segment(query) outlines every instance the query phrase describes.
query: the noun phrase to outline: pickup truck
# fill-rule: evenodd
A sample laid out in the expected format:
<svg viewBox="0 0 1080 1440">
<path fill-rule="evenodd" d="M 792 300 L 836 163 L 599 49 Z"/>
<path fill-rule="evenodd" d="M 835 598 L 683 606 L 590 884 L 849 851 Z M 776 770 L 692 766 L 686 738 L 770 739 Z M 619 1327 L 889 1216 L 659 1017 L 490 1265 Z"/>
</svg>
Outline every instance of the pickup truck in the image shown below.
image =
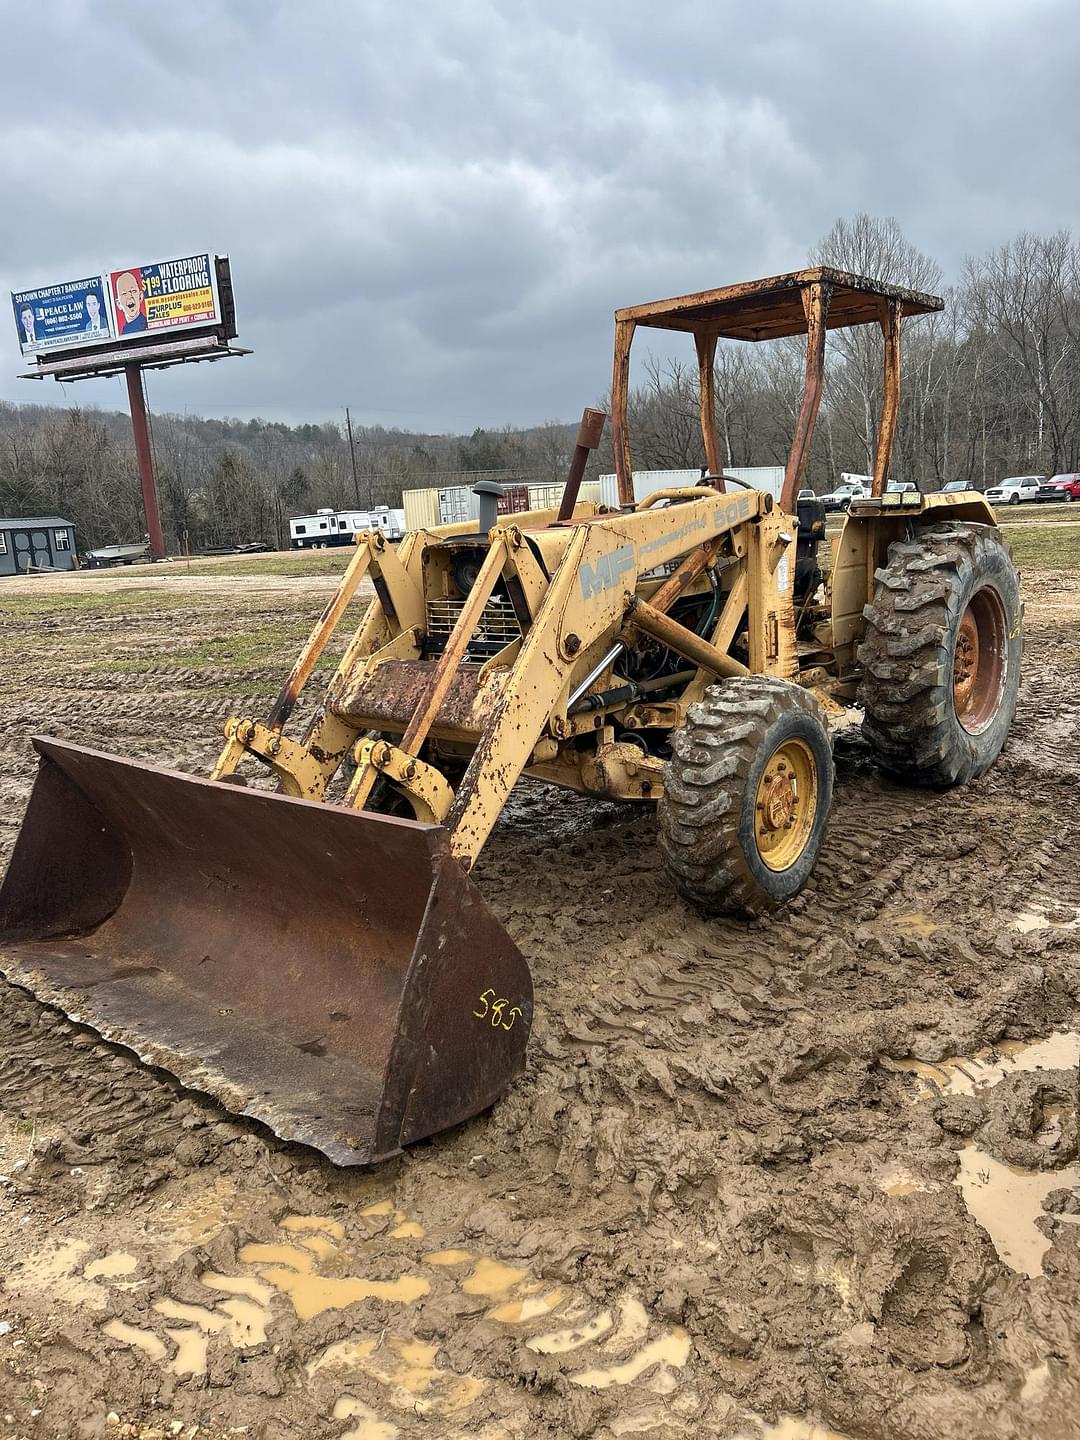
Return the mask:
<svg viewBox="0 0 1080 1440">
<path fill-rule="evenodd" d="M 1040 485 L 1037 498 L 1041 502 L 1059 503 L 1080 500 L 1080 473 L 1062 473 L 1054 476 Z"/>
</svg>

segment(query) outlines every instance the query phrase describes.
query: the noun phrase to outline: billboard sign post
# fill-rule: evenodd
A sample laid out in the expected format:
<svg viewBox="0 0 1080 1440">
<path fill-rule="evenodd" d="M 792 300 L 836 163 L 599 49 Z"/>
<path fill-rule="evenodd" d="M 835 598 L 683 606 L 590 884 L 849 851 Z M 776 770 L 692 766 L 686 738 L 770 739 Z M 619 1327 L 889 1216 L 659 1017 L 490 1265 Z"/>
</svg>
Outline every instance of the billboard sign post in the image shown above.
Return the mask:
<svg viewBox="0 0 1080 1440">
<path fill-rule="evenodd" d="M 237 333 L 229 257 L 204 252 L 172 259 L 106 269 L 85 279 L 10 293 L 22 356 L 34 359 L 36 368 L 22 378 L 52 378 L 67 381 L 125 373 L 150 546 L 154 558 L 162 558 L 165 552 L 155 483 L 142 370 L 251 353 L 231 344 Z"/>
</svg>

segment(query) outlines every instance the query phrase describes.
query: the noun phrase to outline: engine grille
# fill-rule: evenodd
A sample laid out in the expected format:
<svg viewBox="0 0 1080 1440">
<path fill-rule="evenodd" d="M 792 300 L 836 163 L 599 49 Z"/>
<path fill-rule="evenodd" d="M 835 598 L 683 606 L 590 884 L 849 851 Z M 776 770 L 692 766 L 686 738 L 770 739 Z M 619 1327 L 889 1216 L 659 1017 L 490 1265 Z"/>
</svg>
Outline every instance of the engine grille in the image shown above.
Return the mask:
<svg viewBox="0 0 1080 1440">
<path fill-rule="evenodd" d="M 522 636 L 512 604 L 505 596 L 495 595 L 485 605 L 467 652 L 468 659 L 485 660 Z M 427 601 L 428 651 L 433 654 L 441 654 L 465 602 L 458 599 L 443 598 Z"/>
</svg>

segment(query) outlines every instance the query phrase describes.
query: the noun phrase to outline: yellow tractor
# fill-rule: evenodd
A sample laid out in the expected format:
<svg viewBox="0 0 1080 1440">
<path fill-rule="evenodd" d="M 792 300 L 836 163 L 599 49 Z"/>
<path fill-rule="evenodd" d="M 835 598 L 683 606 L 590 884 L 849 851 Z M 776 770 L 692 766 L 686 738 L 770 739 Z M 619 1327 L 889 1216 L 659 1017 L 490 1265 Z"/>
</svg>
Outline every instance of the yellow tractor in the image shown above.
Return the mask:
<svg viewBox="0 0 1080 1440">
<path fill-rule="evenodd" d="M 1013 717 L 1020 671 L 1022 611 L 1016 571 L 983 498 L 886 489 L 898 404 L 902 320 L 942 308 L 940 299 L 827 269 L 813 269 L 617 311 L 611 409 L 618 508 L 578 502 L 579 484 L 606 417 L 586 410 L 560 509 L 499 516 L 493 487 L 477 486 L 478 521 L 409 532 L 396 548 L 377 532 L 359 535 L 351 562 L 268 715 L 232 717 L 214 773 L 203 780 L 39 737 L 40 770 L 0 897 L 0 970 L 8 979 L 225 1105 L 345 1164 L 370 1163 L 471 1116 L 497 1099 L 523 1063 L 534 1003 L 528 966 L 468 875 L 521 776 L 657 809 L 662 859 L 676 889 L 708 913 L 752 913 L 788 900 L 807 881 L 823 839 L 834 784 L 830 734 L 861 706 L 865 738 L 889 774 L 935 787 L 968 781 L 994 762 Z M 830 558 L 818 554 L 826 527 L 820 501 L 797 501 L 821 397 L 827 328 L 879 324 L 884 337 L 884 399 L 870 496 L 853 501 Z M 806 384 L 779 496 L 724 477 L 714 420 L 713 363 L 719 338 L 752 341 L 806 335 Z M 700 482 L 635 498 L 627 412 L 631 342 L 638 327 L 689 331 L 698 351 L 704 468 Z M 285 733 L 298 697 L 345 614 L 357 614 L 343 655 L 302 735 Z M 367 576 L 375 596 L 365 607 L 358 587 Z"/>
</svg>

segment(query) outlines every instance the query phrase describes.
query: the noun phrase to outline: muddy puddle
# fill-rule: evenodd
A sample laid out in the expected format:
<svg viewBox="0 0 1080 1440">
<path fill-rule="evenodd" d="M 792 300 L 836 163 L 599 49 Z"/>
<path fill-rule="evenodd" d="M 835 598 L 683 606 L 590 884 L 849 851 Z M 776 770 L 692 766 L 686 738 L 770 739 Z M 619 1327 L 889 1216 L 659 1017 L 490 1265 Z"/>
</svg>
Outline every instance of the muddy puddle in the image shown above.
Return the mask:
<svg viewBox="0 0 1080 1440">
<path fill-rule="evenodd" d="M 881 779 L 855 734 L 838 746 L 836 805 L 816 875 L 791 908 L 748 925 L 704 920 L 675 899 L 661 874 L 651 816 L 521 786 L 476 870 L 477 882 L 532 964 L 538 1012 L 526 1073 L 492 1111 L 371 1174 L 346 1173 L 184 1092 L 11 990 L 0 991 L 0 1418 L 19 1440 L 156 1440 L 169 1435 L 257 1440 L 509 1440 L 708 1436 L 723 1440 L 1074 1440 L 1080 1404 L 1080 1190 L 1076 1093 L 1080 1039 L 1080 881 L 1060 860 L 1080 846 L 1079 761 L 1052 739 L 1051 722 L 1080 728 L 1080 632 L 1058 619 L 1080 582 L 1060 573 L 1031 580 L 1024 690 L 1014 738 L 997 766 L 964 792 L 913 792 Z M 176 627 L 211 638 L 221 622 L 203 608 L 156 610 L 153 595 L 136 617 L 87 613 L 49 626 L 46 657 L 20 638 L 4 676 L 9 700 L 0 729 L 0 861 L 8 855 L 32 775 L 25 736 L 40 730 L 196 772 L 210 764 L 228 713 L 255 713 L 280 676 L 271 668 L 95 672 L 85 652 L 157 657 Z M 314 619 L 323 597 L 241 593 L 231 625 Z"/>
</svg>

